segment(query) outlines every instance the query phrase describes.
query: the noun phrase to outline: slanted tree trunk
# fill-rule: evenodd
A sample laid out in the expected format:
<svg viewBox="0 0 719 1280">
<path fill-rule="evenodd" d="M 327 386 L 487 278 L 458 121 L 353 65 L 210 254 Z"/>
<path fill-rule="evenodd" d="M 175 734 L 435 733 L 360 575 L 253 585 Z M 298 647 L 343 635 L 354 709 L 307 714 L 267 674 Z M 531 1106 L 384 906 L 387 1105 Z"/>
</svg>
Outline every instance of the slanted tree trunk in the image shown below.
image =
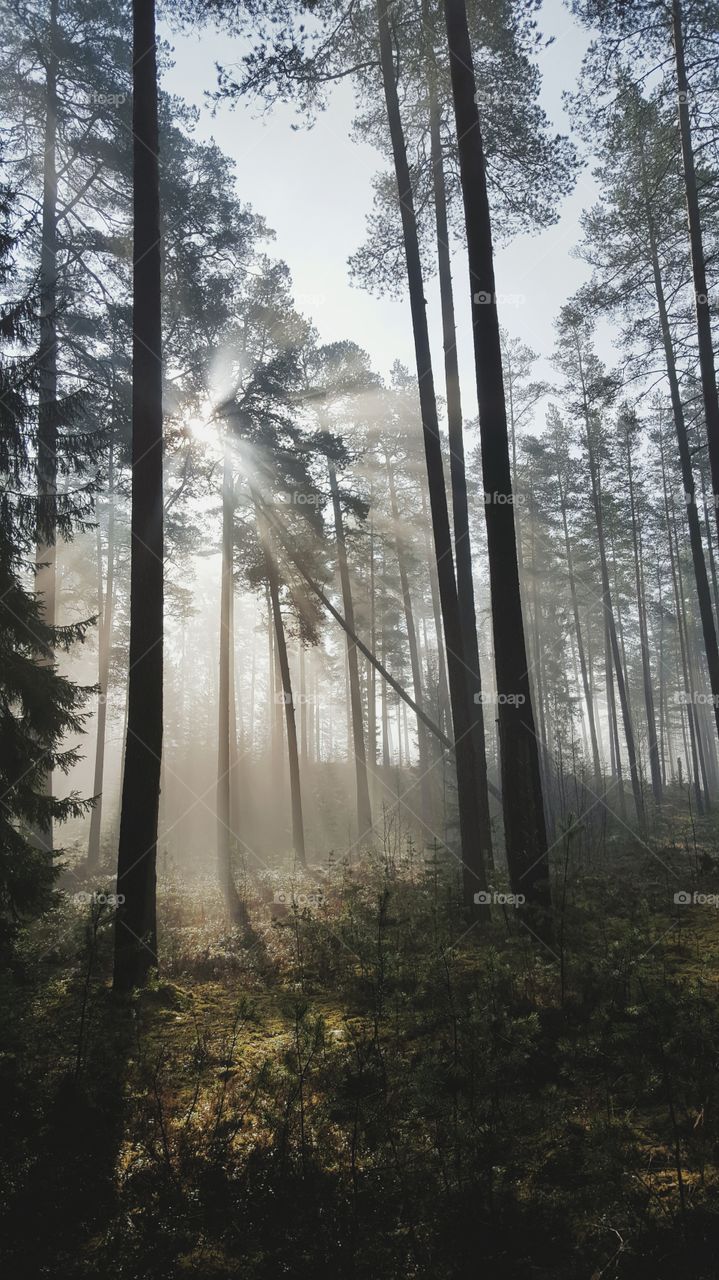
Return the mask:
<svg viewBox="0 0 719 1280">
<path fill-rule="evenodd" d="M 133 320 L 131 561 L 128 719 L 118 859 L 117 893 L 125 897 L 116 920 L 114 988 L 123 993 L 142 983 L 157 962 L 156 919 L 156 860 L 163 722 L 163 481 L 161 276 L 158 136 L 158 94 L 154 0 L 133 1 Z"/>
<path fill-rule="evenodd" d="M 310 589 L 353 641 L 357 648 L 367 659 L 399 697 L 442 744 L 445 748 L 452 752 L 456 749 L 453 743 L 420 705 L 416 703 L 384 666 L 382 661 L 367 647 L 357 634 L 350 630 L 346 621 L 311 576 L 301 558 L 282 529 L 275 524 L 275 531 L 285 551 Z M 490 793 L 500 800 L 501 796 L 494 784 L 488 783 Z M 383 626 L 381 633 L 383 656 L 385 651 L 385 635 Z"/>
<path fill-rule="evenodd" d="M 357 805 L 357 833 L 360 844 L 371 837 L 372 823 L 365 746 L 363 704 L 359 679 L 359 667 L 356 646 L 347 633 L 346 638 L 352 749 L 354 756 Z M 354 605 L 348 565 L 345 535 L 338 482 L 334 462 L 328 457 L 328 469 L 333 511 L 338 562 L 345 617 L 349 627 L 354 631 Z"/>
<path fill-rule="evenodd" d="M 523 893 L 530 904 L 545 914 L 550 908 L 549 864 L 538 746 L 532 703 L 520 593 L 511 483 L 508 434 L 496 298 L 491 229 L 482 138 L 476 102 L 476 88 L 464 0 L 444 0 L 469 261 L 470 294 L 473 300 L 473 335 L 479 414 L 494 639 L 505 831 L 510 878 L 514 891 Z"/>
<path fill-rule="evenodd" d="M 57 218 L 57 119 L 58 101 L 57 86 L 58 0 L 50 0 L 47 41 L 48 51 L 46 70 L 41 252 L 40 257 L 40 325 L 38 357 L 37 509 L 35 590 L 38 596 L 44 622 L 50 627 L 56 626 L 56 578 L 58 405 L 57 338 L 57 257 L 58 241 Z M 53 848 L 53 827 L 51 818 L 33 833 L 38 847 L 51 855 Z M 44 789 L 47 796 L 52 796 L 52 771 L 45 772 Z M 44 660 L 51 666 L 54 661 L 54 654 L 51 649 Z"/>
<path fill-rule="evenodd" d="M 98 631 L 98 695 L 93 794 L 96 798 L 91 815 L 87 860 L 88 870 L 96 872 L 100 861 L 100 845 L 102 820 L 107 711 L 107 701 L 112 640 L 115 548 L 114 543 L 114 445 L 111 433 L 109 444 L 108 469 L 107 571 L 103 600 L 102 579 L 102 553 L 100 524 L 98 518 L 98 610 L 99 614 Z"/>
<path fill-rule="evenodd" d="M 711 326 L 710 295 L 707 285 L 706 268 L 693 148 L 689 104 L 690 92 L 686 73 L 682 24 L 682 9 L 680 0 L 672 0 L 672 33 L 675 56 L 678 107 L 687 215 L 695 299 L 698 352 L 712 483 L 715 517 L 719 526 L 719 408 Z"/>
<path fill-rule="evenodd" d="M 456 754 L 457 782 L 464 897 L 466 906 L 472 907 L 475 892 L 486 888 L 485 851 L 482 847 L 475 759 L 471 728 L 470 699 L 456 585 L 446 492 L 418 236 L 412 188 L 398 98 L 389 16 L 385 0 L 377 0 L 381 68 L 400 208 L 410 301 L 431 515 L 446 652 Z M 478 903 L 480 915 L 487 913 Z"/>
</svg>

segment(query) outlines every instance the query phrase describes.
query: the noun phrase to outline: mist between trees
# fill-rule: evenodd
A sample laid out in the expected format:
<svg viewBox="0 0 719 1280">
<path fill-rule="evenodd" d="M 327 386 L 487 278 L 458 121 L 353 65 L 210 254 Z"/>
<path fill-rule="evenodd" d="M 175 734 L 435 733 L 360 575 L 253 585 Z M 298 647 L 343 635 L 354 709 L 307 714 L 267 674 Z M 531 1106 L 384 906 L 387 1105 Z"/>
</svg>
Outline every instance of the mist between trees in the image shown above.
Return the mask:
<svg viewBox="0 0 719 1280">
<path fill-rule="evenodd" d="M 57 1151 L 67 1184 L 50 1195 L 63 1273 L 88 1276 L 118 1248 L 118 1275 L 318 1275 L 323 1250 L 337 1276 L 471 1276 L 481 1246 L 496 1276 L 707 1276 L 717 1197 L 714 1056 L 719 1025 L 703 984 L 716 984 L 716 809 L 719 802 L 719 406 L 715 368 L 718 6 L 706 0 L 576 0 L 566 17 L 588 33 L 582 74 L 566 93 L 573 136 L 560 135 L 541 105 L 542 12 L 515 0 L 289 4 L 172 0 L 160 15 L 169 32 L 222 35 L 224 54 L 202 111 L 296 109 L 296 129 L 310 127 L 340 81 L 354 85 L 357 135 L 377 149 L 379 166 L 363 244 L 346 246 L 355 287 L 404 300 L 415 360 L 381 375 L 347 328 L 326 341 L 312 322 L 323 293 L 297 295 L 281 248 L 231 158 L 200 136 L 198 112 L 161 88 L 173 52 L 158 40 L 154 0 L 134 0 L 131 14 L 101 0 L 5 0 L 0 77 L 0 463 L 0 894 L 14 1115 L 9 1255 L 16 1275 L 47 1275 L 50 1254 L 33 1238 L 34 1186 Z M 587 267 L 587 283 L 552 316 L 536 313 L 536 334 L 555 333 L 550 377 L 511 323 L 526 294 L 502 292 L 493 247 L 556 223 L 584 168 L 597 184 L 572 251 Z M 284 1246 L 271 1239 L 267 1206 L 293 1199 L 308 1212 Z M 59 1098 L 77 1122 L 94 1115 L 101 1133 L 90 1157 L 52 1114 Z M 30 1010 L 43 1009 L 57 1043 L 25 1071 L 37 1034 Z M 474 384 L 460 384 L 457 332 L 471 336 Z M 439 299 L 442 334 L 430 335 L 426 300 Z M 577 1169 L 584 1171 L 575 1216 L 566 1219 Z M 151 1204 L 168 1225 L 151 1246 Z M 123 1212 L 138 1234 L 117 1246 Z"/>
</svg>

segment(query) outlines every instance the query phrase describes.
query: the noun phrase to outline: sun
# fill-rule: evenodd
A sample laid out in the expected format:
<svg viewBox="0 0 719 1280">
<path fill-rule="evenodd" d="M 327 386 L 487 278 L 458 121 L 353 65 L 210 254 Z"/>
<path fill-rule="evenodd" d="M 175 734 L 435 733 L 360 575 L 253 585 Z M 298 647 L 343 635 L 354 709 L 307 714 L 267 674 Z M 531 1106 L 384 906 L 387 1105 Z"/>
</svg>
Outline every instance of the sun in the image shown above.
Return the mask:
<svg viewBox="0 0 719 1280">
<path fill-rule="evenodd" d="M 212 421 L 209 412 L 207 416 L 193 415 L 186 420 L 185 427 L 186 431 L 193 439 L 199 443 L 207 445 L 217 445 L 217 425 Z"/>
</svg>

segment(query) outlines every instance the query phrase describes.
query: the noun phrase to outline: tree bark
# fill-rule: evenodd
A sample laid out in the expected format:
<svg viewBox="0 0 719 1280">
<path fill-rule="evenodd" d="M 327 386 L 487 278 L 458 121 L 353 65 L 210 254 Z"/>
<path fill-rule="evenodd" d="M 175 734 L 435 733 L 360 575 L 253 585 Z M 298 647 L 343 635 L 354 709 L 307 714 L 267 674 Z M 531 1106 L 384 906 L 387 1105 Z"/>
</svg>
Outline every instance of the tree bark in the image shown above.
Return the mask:
<svg viewBox="0 0 719 1280">
<path fill-rule="evenodd" d="M 400 522 L 393 468 L 388 453 L 385 460 L 390 500 L 390 508 L 395 534 L 395 550 L 397 558 L 410 661 L 410 666 L 415 702 L 421 707 L 424 700 L 422 679 L 415 623 L 405 556 L 399 532 Z M 421 821 L 430 834 L 432 821 L 429 785 L 429 754 L 425 727 L 419 718 L 417 722 L 420 777 L 420 799 Z M 408 742 L 406 753 L 409 762 Z"/>
<path fill-rule="evenodd" d="M 486 888 L 485 851 L 482 847 L 476 781 L 476 766 L 471 732 L 470 691 L 466 678 L 466 665 L 457 594 L 439 428 L 419 245 L 412 188 L 398 98 L 388 12 L 384 0 L 376 0 L 382 75 L 402 223 L 408 282 L 435 554 L 447 660 L 454 733 L 464 898 L 466 907 L 478 906 L 478 915 L 488 914 L 482 903 L 474 904 L 474 894 Z"/>
<path fill-rule="evenodd" d="M 57 255 L 58 245 L 57 212 L 58 181 L 57 176 L 57 149 L 58 0 L 50 0 L 47 46 L 41 247 L 40 262 L 40 324 L 38 358 L 37 512 L 37 539 L 35 589 L 42 611 L 43 621 L 50 627 L 56 626 L 56 575 L 58 410 L 57 333 Z M 34 831 L 35 843 L 49 855 L 53 849 L 53 819 L 49 820 Z M 44 779 L 44 794 L 52 797 L 52 771 L 47 770 Z M 45 660 L 50 665 L 54 664 L 54 652 L 50 649 Z"/>
<path fill-rule="evenodd" d="M 643 578 L 641 566 L 640 534 L 638 530 L 635 496 L 632 451 L 628 427 L 625 424 L 625 441 L 630 512 L 636 588 L 645 709 L 648 733 L 648 749 L 652 787 L 655 801 L 660 804 L 662 800 L 662 783 L 651 673 Z"/>
<path fill-rule="evenodd" d="M 714 706 L 715 721 L 719 738 L 719 651 L 696 498 L 694 475 L 681 396 L 662 278 L 648 184 L 642 151 L 641 171 L 654 285 L 663 346 L 686 505 L 690 544 L 703 636 Z"/>
<path fill-rule="evenodd" d="M 632 791 L 637 820 L 641 829 L 645 828 L 645 814 L 638 768 L 633 725 L 621 649 L 619 643 L 610 583 L 604 526 L 601 489 L 601 478 L 592 438 L 592 426 L 586 396 L 581 357 L 578 349 L 580 370 L 581 390 L 584 412 L 586 439 L 592 491 L 591 495 L 596 525 L 602 585 L 602 597 L 622 717 Z"/>
<path fill-rule="evenodd" d="M 496 298 L 490 218 L 482 139 L 476 103 L 476 88 L 464 0 L 444 0 L 469 261 L 470 293 L 479 303 L 473 306 L 473 337 L 479 413 L 497 687 L 505 832 L 509 872 L 513 890 L 524 894 L 541 915 L 550 909 L 549 865 L 538 746 L 532 704 L 520 593 L 512 498 L 508 434 Z"/>
<path fill-rule="evenodd" d="M 247 913 L 236 887 L 233 871 L 232 783 L 235 728 L 234 724 L 232 690 L 233 639 L 232 610 L 234 587 L 234 488 L 230 440 L 225 438 L 222 490 L 222 536 L 218 705 L 218 750 L 216 811 L 217 823 L 217 861 L 219 885 L 223 895 L 227 917 L 231 924 L 241 926 L 247 924 Z"/>
<path fill-rule="evenodd" d="M 706 278 L 706 266 L 693 149 L 689 102 L 690 92 L 686 73 L 682 24 L 682 10 L 680 0 L 672 0 L 672 34 L 674 43 L 679 119 L 686 203 L 695 298 L 698 351 L 711 474 L 715 517 L 719 526 L 719 408 L 711 326 L 710 298 Z"/>
<path fill-rule="evenodd" d="M 589 727 L 594 778 L 599 781 L 602 775 L 593 699 L 589 678 L 582 636 L 573 559 L 567 517 L 567 507 L 561 475 L 561 465 L 558 465 L 558 483 L 561 514 L 574 623 L 581 676 Z"/>
<path fill-rule="evenodd" d="M 158 94 L 154 0 L 133 0 L 133 317 L 131 562 L 128 721 L 118 858 L 117 893 L 125 896 L 116 920 L 114 986 L 120 992 L 141 984 L 157 964 L 156 909 L 156 858 L 163 724 L 163 461 L 161 271 L 158 139 Z"/>
<path fill-rule="evenodd" d="M 660 453 L 665 517 L 670 557 L 670 565 L 675 605 L 686 709 L 697 802 L 699 813 L 703 812 L 703 803 L 697 745 L 693 712 L 693 693 L 690 680 L 683 617 L 684 607 L 683 594 L 679 588 L 674 540 L 666 474 L 663 436 L 660 424 Z M 685 753 L 688 758 L 688 753 L 685 745 Z"/>
<path fill-rule="evenodd" d="M 435 79 L 434 52 L 431 48 L 428 81 L 431 155 L 441 309 L 450 465 L 450 475 L 458 597 L 468 684 L 471 696 L 472 733 L 476 767 L 482 843 L 488 866 L 493 865 L 491 821 L 490 815 L 481 673 L 476 615 L 463 432 L 463 423 L 456 332 L 445 180 L 441 141 L 441 118 Z M 431 40 L 432 28 L 428 0 L 423 0 L 424 27 Z"/>
<path fill-rule="evenodd" d="M 277 567 L 271 543 L 271 529 L 258 501 L 253 494 L 257 515 L 258 529 L 263 552 L 272 608 L 277 656 L 281 680 L 287 737 L 293 847 L 296 859 L 302 867 L 306 867 L 305 842 L 296 720 L 285 632 L 281 611 Z"/>
<path fill-rule="evenodd" d="M 367 770 L 364 730 L 363 704 L 360 686 L 357 647 L 346 633 L 346 651 L 347 655 L 352 747 L 354 756 L 357 805 L 357 821 L 358 839 L 360 843 L 372 837 L 372 819 Z M 345 617 L 350 628 L 354 631 L 354 605 L 348 565 L 346 543 L 339 490 L 334 462 L 328 457 L 328 470 L 334 520 L 338 562 Z"/>
<path fill-rule="evenodd" d="M 98 525 L 99 590 L 98 594 L 99 616 L 98 647 L 98 695 L 93 794 L 96 798 L 91 815 L 87 861 L 89 871 L 94 871 L 99 867 L 102 819 L 107 710 L 107 701 L 112 640 L 115 548 L 114 543 L 114 441 L 111 433 L 109 444 L 108 472 L 107 571 L 103 603 L 102 579 L 101 538 L 99 520 Z"/>
<path fill-rule="evenodd" d="M 376 669 L 383 679 L 406 704 L 438 740 L 451 752 L 456 751 L 456 745 L 431 718 L 422 707 L 417 704 L 400 684 L 390 673 L 379 658 L 366 646 L 356 633 L 350 631 L 346 621 L 312 577 L 281 526 L 275 521 L 273 528 L 286 553 L 308 586 L 347 634 L 349 634 L 358 649 Z M 488 782 L 490 793 L 501 800 L 501 796 L 497 788 Z M 384 657 L 384 627 L 381 628 L 383 655 Z M 271 518 L 267 508 L 263 508 L 266 515 Z M 384 721 L 383 723 L 383 754 L 384 752 Z"/>
</svg>

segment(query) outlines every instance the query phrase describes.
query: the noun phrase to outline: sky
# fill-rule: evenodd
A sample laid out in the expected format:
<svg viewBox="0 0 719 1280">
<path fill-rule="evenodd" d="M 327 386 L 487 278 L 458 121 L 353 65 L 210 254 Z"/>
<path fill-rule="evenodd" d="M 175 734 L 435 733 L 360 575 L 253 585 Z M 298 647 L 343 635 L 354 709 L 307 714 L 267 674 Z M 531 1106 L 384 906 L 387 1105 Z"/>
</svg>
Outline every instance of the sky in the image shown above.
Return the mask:
<svg viewBox="0 0 719 1280">
<path fill-rule="evenodd" d="M 291 107 L 280 105 L 264 116 L 256 103 L 242 102 L 236 109 L 222 105 L 214 116 L 204 94 L 216 84 L 215 63 L 236 61 L 239 44 L 211 29 L 181 37 L 164 32 L 173 48 L 174 67 L 163 77 L 163 86 L 201 109 L 198 136 L 213 139 L 235 160 L 239 198 L 252 205 L 277 235 L 269 249 L 291 267 L 297 308 L 312 319 L 323 341 L 352 339 L 369 352 L 375 368 L 385 376 L 396 358 L 412 368 L 414 360 L 408 298 L 377 299 L 349 284 L 347 258 L 365 238 L 365 219 L 372 206 L 372 177 L 384 162 L 375 150 L 349 137 L 354 108 L 352 87 L 347 81 L 334 89 L 328 108 L 311 129 L 297 128 L 298 118 Z M 554 344 L 553 323 L 563 302 L 587 277 L 587 267 L 570 254 L 579 237 L 579 215 L 594 199 L 595 187 L 587 168 L 580 173 L 573 194 L 562 202 L 560 222 L 539 234 L 518 236 L 496 254 L 497 295 L 524 299 L 499 308 L 501 323 L 540 354 L 536 375 L 551 378 L 549 359 Z M 588 38 L 560 0 L 546 0 L 539 20 L 542 33 L 555 39 L 538 57 L 543 77 L 542 101 L 556 131 L 570 133 L 570 122 L 562 104 L 562 94 L 576 79 Z M 454 267 L 459 333 L 458 344 L 467 415 L 472 417 L 473 381 L 469 302 L 465 262 L 455 256 Z M 440 321 L 436 279 L 428 283 L 429 322 L 436 352 L 441 353 Z"/>
</svg>

